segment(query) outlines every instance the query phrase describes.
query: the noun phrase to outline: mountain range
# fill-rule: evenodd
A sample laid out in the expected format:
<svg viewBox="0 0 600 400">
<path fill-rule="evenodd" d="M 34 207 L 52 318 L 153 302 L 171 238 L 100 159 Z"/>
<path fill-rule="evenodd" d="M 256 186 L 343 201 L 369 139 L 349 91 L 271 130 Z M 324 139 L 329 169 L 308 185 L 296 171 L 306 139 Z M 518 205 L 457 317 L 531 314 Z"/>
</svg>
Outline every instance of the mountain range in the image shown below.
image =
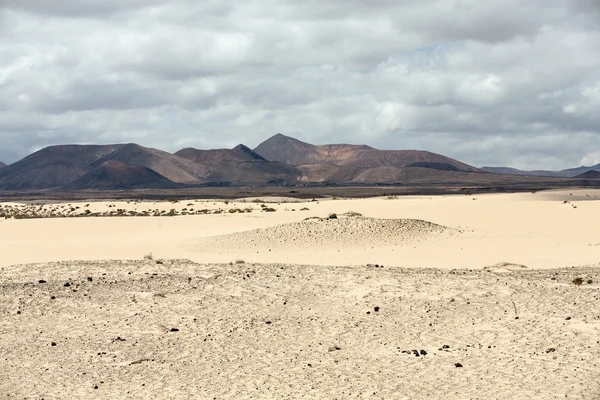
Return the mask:
<svg viewBox="0 0 600 400">
<path fill-rule="evenodd" d="M 0 161 L 0 168 L 1 168 L 8 166 L 4 163 Z"/>
<path fill-rule="evenodd" d="M 575 176 L 592 171 L 594 167 L 556 172 L 572 175 L 535 175 L 531 172 L 502 168 L 477 168 L 445 156 L 426 151 L 410 150 L 380 150 L 364 145 L 341 144 L 313 145 L 278 133 L 253 149 L 241 144 L 231 149 L 202 150 L 193 148 L 181 149 L 174 154 L 132 143 L 108 145 L 61 145 L 46 147 L 8 166 L 0 163 L 0 190 L 9 191 L 45 190 L 71 191 L 96 189 L 101 190 L 154 188 L 165 189 L 211 185 L 285 185 L 326 184 L 348 185 L 363 184 L 427 184 L 431 183 L 458 184 L 480 183 L 484 184 L 533 182 L 540 177 L 553 177 Z M 581 175 L 581 179 L 598 179 L 596 174 Z"/>
<path fill-rule="evenodd" d="M 583 174 L 589 171 L 600 171 L 600 163 L 592 166 L 582 166 L 558 171 L 538 170 L 529 171 L 506 167 L 482 167 L 481 169 L 488 172 L 510 175 L 525 176 L 552 177 L 562 177 L 564 178 L 579 177 Z"/>
</svg>

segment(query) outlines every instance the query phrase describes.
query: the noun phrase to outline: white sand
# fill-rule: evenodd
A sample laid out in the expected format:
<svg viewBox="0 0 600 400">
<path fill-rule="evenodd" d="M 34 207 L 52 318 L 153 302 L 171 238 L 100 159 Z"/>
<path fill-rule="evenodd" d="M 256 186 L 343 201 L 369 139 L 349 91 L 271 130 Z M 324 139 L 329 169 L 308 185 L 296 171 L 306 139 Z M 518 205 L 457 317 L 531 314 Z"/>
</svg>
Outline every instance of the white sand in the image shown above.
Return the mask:
<svg viewBox="0 0 600 400">
<path fill-rule="evenodd" d="M 600 358 L 599 269 L 521 270 L 512 272 L 423 270 L 417 269 L 283 265 L 201 265 L 179 260 L 164 260 L 162 265 L 151 261 L 79 262 L 5 267 L 0 285 L 1 335 L 0 398 L 19 399 L 301 399 L 599 399 Z M 575 286 L 570 282 L 577 276 L 596 283 Z"/>
<path fill-rule="evenodd" d="M 481 268 L 503 262 L 522 264 L 530 268 L 553 268 L 600 263 L 600 224 L 595 222 L 600 214 L 600 190 L 571 190 L 567 191 L 470 196 L 411 197 L 338 200 L 298 203 L 264 203 L 269 207 L 276 208 L 277 212 L 262 212 L 260 203 L 211 201 L 149 202 L 90 202 L 88 208 L 95 212 L 123 209 L 139 211 L 195 209 L 223 210 L 223 214 L 167 217 L 110 217 L 31 219 L 26 220 L 0 219 L 0 265 L 66 260 L 139 259 L 150 253 L 161 258 L 184 258 L 199 262 L 229 262 L 240 259 L 250 262 L 306 263 L 320 265 L 359 265 L 370 263 L 408 267 L 453 268 Z M 293 232 L 279 240 L 252 242 L 225 235 L 240 232 L 301 222 L 308 217 L 325 217 L 330 213 L 341 213 L 355 211 L 369 218 L 394 219 L 418 219 L 458 230 L 461 234 L 440 236 L 431 235 L 423 240 L 382 241 L 376 228 L 356 230 L 359 241 L 339 241 L 335 230 L 322 230 L 312 239 L 323 246 L 308 250 L 305 243 L 292 241 Z M 230 214 L 227 210 L 253 208 L 252 213 Z M 87 203 L 60 204 L 65 208 L 79 206 L 82 211 Z M 263 239 L 278 232 L 261 231 Z M 309 211 L 298 211 L 305 206 Z M 47 204 L 42 207 L 57 207 Z"/>
<path fill-rule="evenodd" d="M 0 219 L 0 398 L 61 399 L 180 399 L 184 398 L 231 399 L 468 399 L 551 399 L 558 398 L 599 399 L 600 338 L 600 191 L 580 190 L 505 195 L 383 198 L 292 203 L 266 202 L 181 201 L 177 203 L 94 202 L 51 204 L 0 204 L 0 212 L 12 215 L 70 215 L 66 218 Z M 177 214 L 207 210 L 206 214 L 169 217 L 73 217 L 86 212 L 104 214 L 116 211 L 153 214 L 173 210 Z M 338 219 L 304 219 L 325 216 L 336 212 Z M 350 210 L 363 216 L 346 216 Z"/>
</svg>

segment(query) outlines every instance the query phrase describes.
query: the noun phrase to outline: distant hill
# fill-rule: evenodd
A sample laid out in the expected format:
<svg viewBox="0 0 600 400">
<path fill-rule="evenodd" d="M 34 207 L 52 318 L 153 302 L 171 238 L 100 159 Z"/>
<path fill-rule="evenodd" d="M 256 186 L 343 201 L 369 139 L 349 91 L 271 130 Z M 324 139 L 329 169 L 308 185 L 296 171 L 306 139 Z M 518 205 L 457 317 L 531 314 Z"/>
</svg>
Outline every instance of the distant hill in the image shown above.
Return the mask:
<svg viewBox="0 0 600 400">
<path fill-rule="evenodd" d="M 557 171 L 537 170 L 529 171 L 506 167 L 483 167 L 480 169 L 493 173 L 511 175 L 528 176 L 551 177 L 561 177 L 566 178 L 577 177 L 581 174 L 593 170 L 600 170 L 600 163 L 589 167 L 584 166 Z"/>
<path fill-rule="evenodd" d="M 312 164 L 297 166 L 303 173 L 301 180 L 305 182 L 324 182 L 342 184 L 371 184 L 375 183 L 386 184 L 429 184 L 434 183 L 461 184 L 510 184 L 518 182 L 525 183 L 539 181 L 540 177 L 515 176 L 485 173 L 476 173 L 460 171 L 452 171 L 418 167 L 379 167 L 369 168 L 346 166 L 339 166 L 332 164 Z"/>
<path fill-rule="evenodd" d="M 105 145 L 63 145 L 51 146 L 35 152 L 10 165 L 0 168 L 0 191 L 54 190 L 69 191 L 88 189 L 104 190 L 151 189 L 170 189 L 200 186 L 247 185 L 337 185 L 418 184 L 479 185 L 498 184 L 503 185 L 541 183 L 551 185 L 596 185 L 597 172 L 586 173 L 595 167 L 582 167 L 561 171 L 523 171 L 507 168 L 479 169 L 442 155 L 420 150 L 378 150 L 366 145 L 339 144 L 313 145 L 278 133 L 253 149 L 241 144 L 231 149 L 201 150 L 187 147 L 174 154 L 132 143 Z M 564 176 L 581 178 L 566 181 Z"/>
<path fill-rule="evenodd" d="M 172 181 L 177 183 L 194 184 L 206 181 L 207 169 L 182 157 L 160 150 L 144 147 L 137 144 L 125 144 L 120 146 L 112 152 L 102 157 L 91 163 L 92 168 L 110 160 L 114 160 L 136 165 L 144 166 L 151 169 Z"/>
<path fill-rule="evenodd" d="M 70 191 L 87 189 L 110 190 L 120 190 L 145 188 L 162 189 L 175 189 L 183 186 L 183 185 L 175 183 L 154 171 L 144 166 L 129 164 L 114 160 L 110 160 L 103 163 L 91 171 L 74 181 L 60 188 L 60 191 Z"/>
<path fill-rule="evenodd" d="M 575 177 L 575 178 L 588 179 L 600 179 L 600 171 L 598 170 L 587 170 L 589 171 L 583 173 L 576 176 Z"/>
<path fill-rule="evenodd" d="M 44 148 L 10 165 L 0 169 L 0 189 L 11 190 L 43 189 L 62 186 L 77 179 L 93 169 L 90 164 L 96 160 L 116 150 L 119 145 L 59 145 Z"/>
<path fill-rule="evenodd" d="M 260 161 L 266 161 L 264 158 L 243 144 L 241 144 L 231 149 L 198 150 L 194 148 L 186 148 L 178 151 L 174 154 L 197 163 L 206 164 L 211 164 L 215 162 L 220 162 L 224 161 L 231 162 Z"/>
<path fill-rule="evenodd" d="M 147 148 L 134 144 L 117 144 L 113 145 L 61 145 L 47 147 L 32 154 L 17 162 L 5 167 L 0 170 L 0 190 L 21 190 L 55 188 L 71 183 L 105 162 L 110 160 L 114 160 L 147 167 L 164 176 L 169 180 L 179 183 L 194 184 L 204 181 L 205 171 L 202 167 L 181 157 L 159 150 Z"/>
<path fill-rule="evenodd" d="M 302 174 L 296 167 L 284 163 L 271 161 L 267 160 L 244 145 L 239 145 L 232 149 L 202 150 L 191 148 L 182 149 L 174 154 L 197 163 L 207 169 L 207 178 L 212 181 L 226 181 L 238 183 L 258 184 L 273 183 L 284 183 L 291 184 L 296 182 Z"/>
<path fill-rule="evenodd" d="M 0 168 L 1 168 L 8 166 L 4 163 L 0 161 Z"/>
<path fill-rule="evenodd" d="M 257 146 L 254 151 L 268 160 L 284 162 L 293 165 L 322 164 L 333 164 L 339 166 L 366 168 L 391 167 L 408 167 L 427 168 L 448 171 L 479 172 L 483 171 L 448 157 L 426 151 L 412 150 L 378 150 L 365 145 L 334 144 L 326 145 L 312 145 L 278 133 Z"/>
</svg>

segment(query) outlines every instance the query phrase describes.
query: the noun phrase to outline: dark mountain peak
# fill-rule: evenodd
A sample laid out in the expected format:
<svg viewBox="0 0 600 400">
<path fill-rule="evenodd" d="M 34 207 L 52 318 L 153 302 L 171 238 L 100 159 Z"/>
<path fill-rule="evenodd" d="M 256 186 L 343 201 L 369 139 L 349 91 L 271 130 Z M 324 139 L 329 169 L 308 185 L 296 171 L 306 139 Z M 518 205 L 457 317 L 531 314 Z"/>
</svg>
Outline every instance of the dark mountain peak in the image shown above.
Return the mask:
<svg viewBox="0 0 600 400">
<path fill-rule="evenodd" d="M 581 174 L 575 176 L 575 178 L 590 179 L 600 179 L 600 171 L 598 170 L 591 169 Z"/>
<path fill-rule="evenodd" d="M 216 163 L 229 162 L 265 161 L 267 161 L 264 158 L 243 144 L 241 144 L 231 149 L 221 149 L 203 150 L 192 148 L 186 148 L 178 151 L 174 154 L 198 164 L 210 166 Z"/>
<path fill-rule="evenodd" d="M 62 187 L 60 191 L 68 191 L 90 189 L 117 190 L 143 188 L 175 188 L 180 186 L 151 169 L 144 166 L 130 164 L 115 160 L 110 160 L 103 163 L 96 168 L 72 182 Z"/>
<path fill-rule="evenodd" d="M 0 168 L 1 168 L 8 166 L 4 163 L 0 161 Z"/>
<path fill-rule="evenodd" d="M 239 144 L 239 145 L 233 148 L 232 151 L 233 153 L 238 154 L 245 158 L 248 158 L 249 161 L 266 161 L 265 158 L 260 155 L 248 147 L 242 144 Z"/>
</svg>

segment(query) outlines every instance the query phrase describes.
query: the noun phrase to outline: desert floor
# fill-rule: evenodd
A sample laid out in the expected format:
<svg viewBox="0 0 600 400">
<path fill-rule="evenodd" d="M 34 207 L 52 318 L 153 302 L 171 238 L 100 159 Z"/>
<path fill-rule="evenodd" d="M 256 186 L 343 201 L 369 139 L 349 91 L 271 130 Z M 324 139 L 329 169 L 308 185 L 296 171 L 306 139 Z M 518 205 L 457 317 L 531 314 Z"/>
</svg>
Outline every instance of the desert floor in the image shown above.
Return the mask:
<svg viewBox="0 0 600 400">
<path fill-rule="evenodd" d="M 595 189 L 499 195 L 385 198 L 296 202 L 289 199 L 254 199 L 233 202 L 193 200 L 176 202 L 89 202 L 65 204 L 1 203 L 0 214 L 55 217 L 0 220 L 0 397 L 21 399 L 122 398 L 386 398 L 480 398 L 600 398 L 600 191 Z M 117 216 L 104 216 L 118 209 Z"/>
</svg>

